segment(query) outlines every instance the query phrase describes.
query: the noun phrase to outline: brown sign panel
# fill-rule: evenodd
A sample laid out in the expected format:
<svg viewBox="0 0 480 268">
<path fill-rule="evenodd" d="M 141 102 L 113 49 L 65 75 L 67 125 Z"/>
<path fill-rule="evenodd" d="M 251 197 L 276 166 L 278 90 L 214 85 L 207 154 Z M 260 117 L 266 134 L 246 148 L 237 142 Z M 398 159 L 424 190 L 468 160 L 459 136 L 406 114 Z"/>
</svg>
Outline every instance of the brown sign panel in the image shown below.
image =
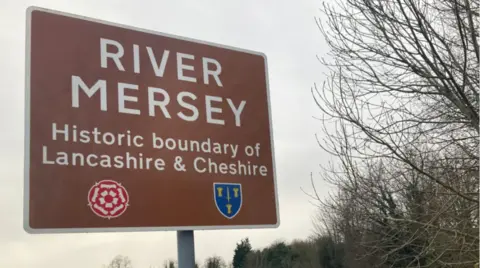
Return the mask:
<svg viewBox="0 0 480 268">
<path fill-rule="evenodd" d="M 31 233 L 163 230 L 220 229 L 277 227 L 279 223 L 278 203 L 276 190 L 266 57 L 260 53 L 147 31 L 39 8 L 29 8 L 27 12 L 25 184 L 25 230 Z"/>
</svg>

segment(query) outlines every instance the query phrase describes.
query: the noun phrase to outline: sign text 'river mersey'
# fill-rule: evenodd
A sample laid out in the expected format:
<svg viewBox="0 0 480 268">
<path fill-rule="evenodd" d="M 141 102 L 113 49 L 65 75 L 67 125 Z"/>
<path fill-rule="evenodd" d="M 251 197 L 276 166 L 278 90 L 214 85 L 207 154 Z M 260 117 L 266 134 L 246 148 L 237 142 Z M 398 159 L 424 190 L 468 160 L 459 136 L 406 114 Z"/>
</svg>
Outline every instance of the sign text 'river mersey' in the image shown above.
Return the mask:
<svg viewBox="0 0 480 268">
<path fill-rule="evenodd" d="M 247 176 L 268 176 L 267 167 L 247 161 L 236 160 L 237 156 L 241 154 L 254 159 L 260 157 L 261 149 L 261 144 L 257 143 L 241 146 L 237 144 L 215 142 L 209 138 L 198 140 L 179 139 L 170 137 L 163 137 L 158 133 L 152 132 L 149 136 L 136 134 L 129 130 L 122 133 L 112 132 L 96 127 L 92 129 L 83 129 L 75 124 L 61 124 L 51 122 L 51 138 L 52 142 L 78 143 L 131 148 L 143 148 L 148 147 L 162 151 L 167 150 L 180 153 L 171 160 L 144 155 L 140 152 L 128 152 L 116 155 L 74 152 L 50 151 L 47 145 L 42 146 L 42 163 L 47 165 L 79 166 L 108 168 L 149 170 L 153 169 L 161 171 L 171 167 L 180 172 L 184 172 L 191 168 L 198 173 L 225 174 Z M 199 121 L 199 109 L 188 101 L 196 100 L 197 96 L 189 91 L 180 91 L 174 98 L 163 88 L 148 86 L 144 89 L 135 84 L 118 82 L 116 86 L 118 97 L 117 113 L 139 115 L 145 112 L 152 117 L 161 116 L 170 119 L 174 116 L 187 122 Z M 204 121 L 208 124 L 225 125 L 226 118 L 234 118 L 235 127 L 242 127 L 242 114 L 247 104 L 245 100 L 240 101 L 216 96 L 205 95 L 203 100 L 205 115 Z M 173 57 L 169 50 L 164 50 L 159 60 L 152 47 L 145 47 L 152 68 L 157 77 L 163 77 L 166 67 L 174 64 L 170 61 L 176 60 L 176 72 L 178 80 L 197 83 L 197 78 L 184 73 L 195 71 L 193 66 L 187 62 L 196 60 L 194 55 L 177 52 Z M 100 79 L 90 86 L 79 76 L 71 75 L 71 108 L 80 108 L 80 94 L 84 94 L 90 98 L 96 95 L 100 95 L 99 109 L 105 112 L 110 109 L 107 105 L 107 81 Z M 107 69 L 108 63 L 113 64 L 119 71 L 126 72 L 126 67 L 122 61 L 125 50 L 120 42 L 113 40 L 100 38 L 100 66 Z M 215 59 L 202 56 L 201 60 L 203 83 L 207 85 L 214 81 L 218 87 L 224 87 L 220 78 L 223 66 Z M 230 156 L 231 162 L 217 162 L 207 156 L 201 156 L 195 157 L 192 163 L 184 163 L 181 153 L 191 152 L 209 155 L 217 155 Z M 133 53 L 133 61 L 132 72 L 140 74 L 140 47 L 134 44 L 132 49 Z M 135 108 L 135 104 L 143 92 L 147 99 L 148 111 Z M 169 105 L 173 99 L 181 107 L 190 111 L 188 114 L 183 111 L 175 112 Z M 230 109 L 225 111 L 217 105 L 225 100 Z M 225 113 L 231 113 L 229 117 L 221 116 Z"/>
</svg>

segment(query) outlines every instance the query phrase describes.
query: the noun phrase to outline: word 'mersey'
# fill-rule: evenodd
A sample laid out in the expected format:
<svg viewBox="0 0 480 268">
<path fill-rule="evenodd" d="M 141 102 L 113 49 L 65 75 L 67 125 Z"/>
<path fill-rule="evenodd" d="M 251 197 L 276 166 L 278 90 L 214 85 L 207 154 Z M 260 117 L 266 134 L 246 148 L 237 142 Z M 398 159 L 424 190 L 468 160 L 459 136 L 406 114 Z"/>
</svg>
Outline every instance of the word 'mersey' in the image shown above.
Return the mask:
<svg viewBox="0 0 480 268">
<path fill-rule="evenodd" d="M 145 113 L 155 118 L 159 110 L 164 117 L 169 119 L 175 116 L 185 121 L 195 121 L 199 119 L 199 109 L 190 102 L 198 99 L 197 95 L 188 91 L 179 91 L 175 96 L 171 96 L 167 90 L 163 88 L 133 84 L 119 81 L 115 86 L 118 94 L 117 111 L 124 114 L 139 115 Z M 201 102 L 205 110 L 205 121 L 210 124 L 226 125 L 225 118 L 234 118 L 236 127 L 242 126 L 241 115 L 246 105 L 246 100 L 237 101 L 219 96 L 203 95 Z M 156 77 L 163 77 L 166 67 L 176 63 L 177 80 L 198 83 L 197 78 L 186 75 L 184 71 L 195 71 L 194 66 L 187 63 L 188 60 L 195 60 L 195 55 L 177 52 L 175 56 L 171 56 L 170 50 L 164 50 L 159 60 L 152 48 L 147 46 L 148 59 Z M 80 76 L 72 75 L 71 79 L 72 107 L 80 108 L 80 91 L 90 98 L 96 94 L 100 94 L 100 111 L 108 111 L 107 102 L 107 80 L 99 79 L 88 86 Z M 124 47 L 118 41 L 100 38 L 100 64 L 103 69 L 113 65 L 120 71 L 126 71 L 126 67 L 122 61 L 125 51 Z M 204 84 L 209 85 L 213 80 L 218 87 L 224 87 L 220 77 L 222 70 L 221 64 L 214 58 L 201 57 Z M 133 65 L 132 69 L 134 73 L 140 73 L 140 47 L 134 43 L 132 50 L 133 56 Z M 138 103 L 139 98 L 147 98 L 147 106 L 142 110 Z M 175 112 L 169 104 L 175 102 L 184 109 Z M 219 103 L 228 103 L 229 111 L 224 112 Z M 107 48 L 115 47 L 114 53 Z M 170 63 L 174 57 L 175 62 Z M 231 113 L 225 116 L 224 113 Z"/>
</svg>

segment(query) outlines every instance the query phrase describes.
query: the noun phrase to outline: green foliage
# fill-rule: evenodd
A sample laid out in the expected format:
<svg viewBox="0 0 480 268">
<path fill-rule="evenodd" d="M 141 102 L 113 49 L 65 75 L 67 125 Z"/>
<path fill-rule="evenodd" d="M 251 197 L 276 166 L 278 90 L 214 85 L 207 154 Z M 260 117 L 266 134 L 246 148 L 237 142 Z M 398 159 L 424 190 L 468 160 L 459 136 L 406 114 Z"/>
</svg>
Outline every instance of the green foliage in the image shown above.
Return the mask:
<svg viewBox="0 0 480 268">
<path fill-rule="evenodd" d="M 328 236 L 321 236 L 319 237 L 314 237 L 304 240 L 296 240 L 289 243 L 282 241 L 276 241 L 266 248 L 253 250 L 248 238 L 242 239 L 235 248 L 233 260 L 229 265 L 219 256 L 214 255 L 210 257 L 206 258 L 202 268 L 290 268 L 347 268 L 344 264 L 344 247 L 342 243 L 335 242 L 334 239 Z M 117 255 L 111 262 L 107 268 L 133 268 L 130 260 L 127 256 Z M 168 260 L 163 263 L 162 268 L 178 268 L 176 260 Z M 196 263 L 195 268 L 201 267 Z"/>
<path fill-rule="evenodd" d="M 296 240 L 289 244 L 282 242 L 276 242 L 266 248 L 259 250 L 251 250 L 247 257 L 247 261 L 244 267 L 247 268 L 344 268 L 344 249 L 342 243 L 337 243 L 330 237 L 321 236 L 323 237 L 315 237 L 304 240 Z"/>
<path fill-rule="evenodd" d="M 247 256 L 250 252 L 252 248 L 248 237 L 244 239 L 242 239 L 240 243 L 238 243 L 235 249 L 233 259 L 233 268 L 242 268 L 246 267 Z"/>
<path fill-rule="evenodd" d="M 326 237 L 321 237 L 317 239 L 316 243 L 318 247 L 319 261 L 323 268 L 344 268 L 343 261 L 344 257 L 344 253 L 343 244 L 335 243 L 331 237 L 324 236 Z"/>
<path fill-rule="evenodd" d="M 292 253 L 290 247 L 283 242 L 279 242 L 275 243 L 270 247 L 265 250 L 266 258 L 267 262 L 274 267 L 284 267 L 289 266 L 287 265 L 291 263 Z"/>
<path fill-rule="evenodd" d="M 299 240 L 293 241 L 290 245 L 291 250 L 293 258 L 293 262 L 291 266 L 293 268 L 314 268 L 319 267 L 320 264 L 318 256 L 319 256 L 315 239 L 308 239 L 306 240 Z"/>
</svg>

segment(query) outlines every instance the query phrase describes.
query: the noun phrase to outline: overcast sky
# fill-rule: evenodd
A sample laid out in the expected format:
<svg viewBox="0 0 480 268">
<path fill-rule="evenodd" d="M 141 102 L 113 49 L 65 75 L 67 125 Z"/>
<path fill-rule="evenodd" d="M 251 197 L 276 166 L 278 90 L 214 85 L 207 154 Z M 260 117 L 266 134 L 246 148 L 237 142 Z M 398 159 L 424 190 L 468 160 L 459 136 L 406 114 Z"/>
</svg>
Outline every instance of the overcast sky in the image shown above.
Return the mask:
<svg viewBox="0 0 480 268">
<path fill-rule="evenodd" d="M 271 98 L 281 221 L 280 228 L 265 230 L 207 231 L 195 232 L 196 257 L 201 263 L 208 255 L 220 255 L 230 262 L 236 242 L 245 237 L 249 236 L 254 248 L 264 247 L 278 239 L 289 240 L 308 237 L 313 231 L 311 220 L 315 211 L 308 198 L 299 188 L 310 189 L 310 173 L 319 171 L 318 165 L 326 163 L 328 156 L 322 153 L 316 142 L 314 134 L 320 130 L 320 123 L 311 117 L 318 114 L 309 90 L 315 82 L 323 82 L 322 67 L 315 57 L 327 53 L 327 49 L 313 17 L 320 15 L 321 1 L 307 0 L 288 1 L 284 0 L 233 0 L 229 1 L 199 0 L 158 0 L 154 1 L 98 0 L 67 1 L 61 0 L 26 1 L 21 0 L 0 0 L 0 75 L 3 86 L 0 92 L 0 122 L 3 127 L 0 136 L 0 267 L 34 268 L 72 268 L 101 267 L 106 264 L 117 254 L 124 254 L 131 258 L 136 268 L 162 264 L 165 259 L 176 258 L 176 232 L 39 235 L 29 235 L 22 228 L 23 198 L 24 67 L 25 39 L 25 11 L 28 6 L 34 5 L 147 29 L 263 52 L 268 57 Z M 317 175 L 317 183 L 323 187 Z"/>
</svg>

